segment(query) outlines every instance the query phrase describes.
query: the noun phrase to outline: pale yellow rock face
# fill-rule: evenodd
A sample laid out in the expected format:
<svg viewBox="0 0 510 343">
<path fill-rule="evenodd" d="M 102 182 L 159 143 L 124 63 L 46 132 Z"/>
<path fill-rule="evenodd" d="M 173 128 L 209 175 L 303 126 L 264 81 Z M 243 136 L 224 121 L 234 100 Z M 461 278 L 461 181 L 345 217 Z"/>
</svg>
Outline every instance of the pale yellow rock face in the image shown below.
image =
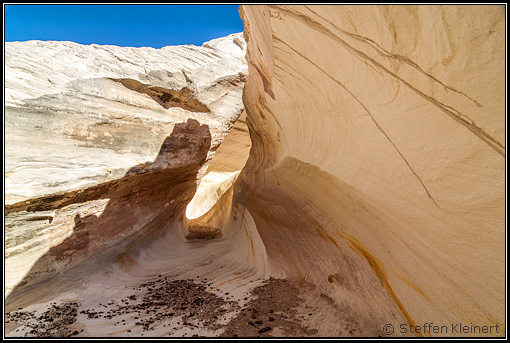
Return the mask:
<svg viewBox="0 0 510 343">
<path fill-rule="evenodd" d="M 240 324 L 263 336 L 370 337 L 428 336 L 505 336 L 505 7 L 492 5 L 472 6 L 242 5 L 239 10 L 245 25 L 244 39 L 238 34 L 205 43 L 202 47 L 169 47 L 159 50 L 31 42 L 42 54 L 33 55 L 25 44 L 6 53 L 6 199 L 17 204 L 6 205 L 5 296 L 7 314 L 19 308 L 41 314 L 54 302 L 76 302 L 80 311 L 69 330 L 80 329 L 78 337 L 145 337 L 243 335 Z M 148 281 L 157 284 L 186 279 L 204 283 L 205 292 L 240 305 L 217 316 L 226 328 L 188 325 L 182 316 L 158 320 L 149 332 L 134 323 L 154 320 L 155 312 L 123 313 L 119 318 L 88 316 L 81 310 L 113 310 L 117 303 L 146 298 Z M 277 319 L 256 327 L 238 316 L 255 297 L 250 291 L 272 277 L 296 287 L 298 305 L 272 309 L 282 298 L 295 297 L 286 287 L 268 292 L 271 312 Z M 47 334 L 43 330 L 32 335 L 31 326 L 5 321 L 7 337 Z M 278 322 L 294 311 L 296 316 L 287 331 Z M 55 63 L 50 51 L 76 64 Z M 164 315 L 174 310 L 165 306 Z"/>
<path fill-rule="evenodd" d="M 503 336 L 505 330 L 505 6 L 485 5 L 441 6 L 437 5 L 387 6 L 325 5 L 265 6 L 242 5 L 240 11 L 245 24 L 249 73 L 243 94 L 253 146 L 246 166 L 235 188 L 236 198 L 250 212 L 267 252 L 268 264 L 274 273 L 306 280 L 316 285 L 318 294 L 324 294 L 378 331 L 388 322 L 396 329 L 392 335 L 455 336 Z M 421 326 L 431 322 L 442 327 L 410 332 L 410 325 Z M 460 331 L 458 323 L 468 327 Z"/>
<path fill-rule="evenodd" d="M 208 166 L 206 173 L 202 179 L 193 199 L 188 205 L 186 211 L 186 218 L 193 219 L 202 216 L 212 208 L 227 191 L 230 191 L 233 184 L 237 179 L 247 160 L 251 145 L 248 129 L 246 123 L 246 114 L 244 111 L 234 124 L 216 152 L 214 158 Z"/>
</svg>

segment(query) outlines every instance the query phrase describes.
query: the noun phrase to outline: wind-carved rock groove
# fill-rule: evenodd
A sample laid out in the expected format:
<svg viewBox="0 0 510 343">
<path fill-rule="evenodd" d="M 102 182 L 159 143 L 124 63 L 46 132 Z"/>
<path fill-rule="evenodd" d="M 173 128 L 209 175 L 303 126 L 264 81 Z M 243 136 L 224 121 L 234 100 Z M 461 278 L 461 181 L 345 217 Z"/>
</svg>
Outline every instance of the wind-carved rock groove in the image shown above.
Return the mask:
<svg viewBox="0 0 510 343">
<path fill-rule="evenodd" d="M 166 109 L 177 106 L 189 111 L 198 112 L 210 112 L 209 108 L 194 97 L 192 92 L 188 87 L 184 87 L 179 90 L 166 89 L 159 87 L 150 87 L 136 80 L 130 79 L 112 79 L 112 80 L 120 83 L 127 88 L 138 92 L 146 94 L 161 105 L 162 107 Z M 186 74 L 182 74 L 187 78 Z"/>
</svg>

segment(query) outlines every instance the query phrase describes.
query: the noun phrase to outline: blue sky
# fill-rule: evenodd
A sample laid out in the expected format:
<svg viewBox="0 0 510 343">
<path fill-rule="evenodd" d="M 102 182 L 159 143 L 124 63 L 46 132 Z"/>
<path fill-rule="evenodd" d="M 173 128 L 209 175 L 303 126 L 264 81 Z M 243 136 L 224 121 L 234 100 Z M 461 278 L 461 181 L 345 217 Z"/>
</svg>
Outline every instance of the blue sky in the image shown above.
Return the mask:
<svg viewBox="0 0 510 343">
<path fill-rule="evenodd" d="M 106 44 L 136 47 L 146 46 L 158 48 L 168 45 L 190 44 L 199 45 L 208 40 L 243 31 L 243 23 L 239 16 L 238 5 L 100 5 L 20 5 L 12 4 L 4 6 L 5 41 L 48 40 L 66 40 L 84 44 Z"/>
</svg>

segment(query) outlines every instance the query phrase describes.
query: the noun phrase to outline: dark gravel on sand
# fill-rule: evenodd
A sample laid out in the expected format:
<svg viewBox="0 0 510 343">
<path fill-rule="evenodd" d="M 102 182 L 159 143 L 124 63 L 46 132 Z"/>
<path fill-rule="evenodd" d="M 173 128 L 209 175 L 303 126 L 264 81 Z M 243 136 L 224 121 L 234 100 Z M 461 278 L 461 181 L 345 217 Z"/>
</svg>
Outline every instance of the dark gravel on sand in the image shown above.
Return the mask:
<svg viewBox="0 0 510 343">
<path fill-rule="evenodd" d="M 297 316 L 296 308 L 302 300 L 298 297 L 299 291 L 294 284 L 286 280 L 271 278 L 262 285 L 253 289 L 252 294 L 255 298 L 246 304 L 239 314 L 225 325 L 225 331 L 219 337 L 273 337 L 276 327 L 282 336 L 289 337 L 304 337 L 311 336 L 317 333 L 316 329 L 311 330 L 302 325 L 301 321 Z"/>
</svg>

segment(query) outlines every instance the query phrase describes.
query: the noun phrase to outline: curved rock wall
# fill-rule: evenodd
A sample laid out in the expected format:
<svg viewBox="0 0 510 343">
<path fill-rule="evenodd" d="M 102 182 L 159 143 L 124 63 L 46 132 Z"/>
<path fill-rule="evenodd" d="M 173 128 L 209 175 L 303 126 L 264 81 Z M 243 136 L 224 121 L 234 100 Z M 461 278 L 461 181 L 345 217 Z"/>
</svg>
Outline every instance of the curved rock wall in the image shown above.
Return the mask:
<svg viewBox="0 0 510 343">
<path fill-rule="evenodd" d="M 243 5 L 240 10 L 245 26 L 249 72 L 243 96 L 253 146 L 247 164 L 235 186 L 235 199 L 244 205 L 253 218 L 266 249 L 269 267 L 274 274 L 307 281 L 317 286 L 316 295 L 325 295 L 375 333 L 388 322 L 398 329 L 394 334 L 434 336 L 446 334 L 429 329 L 411 333 L 408 326 L 429 323 L 448 326 L 447 335 L 504 335 L 505 300 L 505 6 L 445 6 L 431 5 L 389 6 L 287 6 L 279 5 L 261 6 Z M 490 331 L 451 332 L 456 323 L 491 327 Z"/>
<path fill-rule="evenodd" d="M 239 33 L 207 42 L 202 46 L 170 46 L 159 49 L 75 44 L 71 42 L 49 42 L 35 41 L 6 43 L 6 100 L 5 104 L 6 140 L 5 173 L 6 227 L 6 297 L 18 286 L 18 291 L 9 300 L 21 297 L 42 280 L 49 279 L 94 255 L 119 245 L 122 252 L 143 234 L 149 242 L 155 227 L 170 229 L 175 223 L 178 232 L 184 231 L 184 212 L 219 145 L 243 110 L 242 91 L 247 71 L 244 40 Z M 113 263 L 118 256 L 110 257 L 99 263 Z"/>
</svg>

